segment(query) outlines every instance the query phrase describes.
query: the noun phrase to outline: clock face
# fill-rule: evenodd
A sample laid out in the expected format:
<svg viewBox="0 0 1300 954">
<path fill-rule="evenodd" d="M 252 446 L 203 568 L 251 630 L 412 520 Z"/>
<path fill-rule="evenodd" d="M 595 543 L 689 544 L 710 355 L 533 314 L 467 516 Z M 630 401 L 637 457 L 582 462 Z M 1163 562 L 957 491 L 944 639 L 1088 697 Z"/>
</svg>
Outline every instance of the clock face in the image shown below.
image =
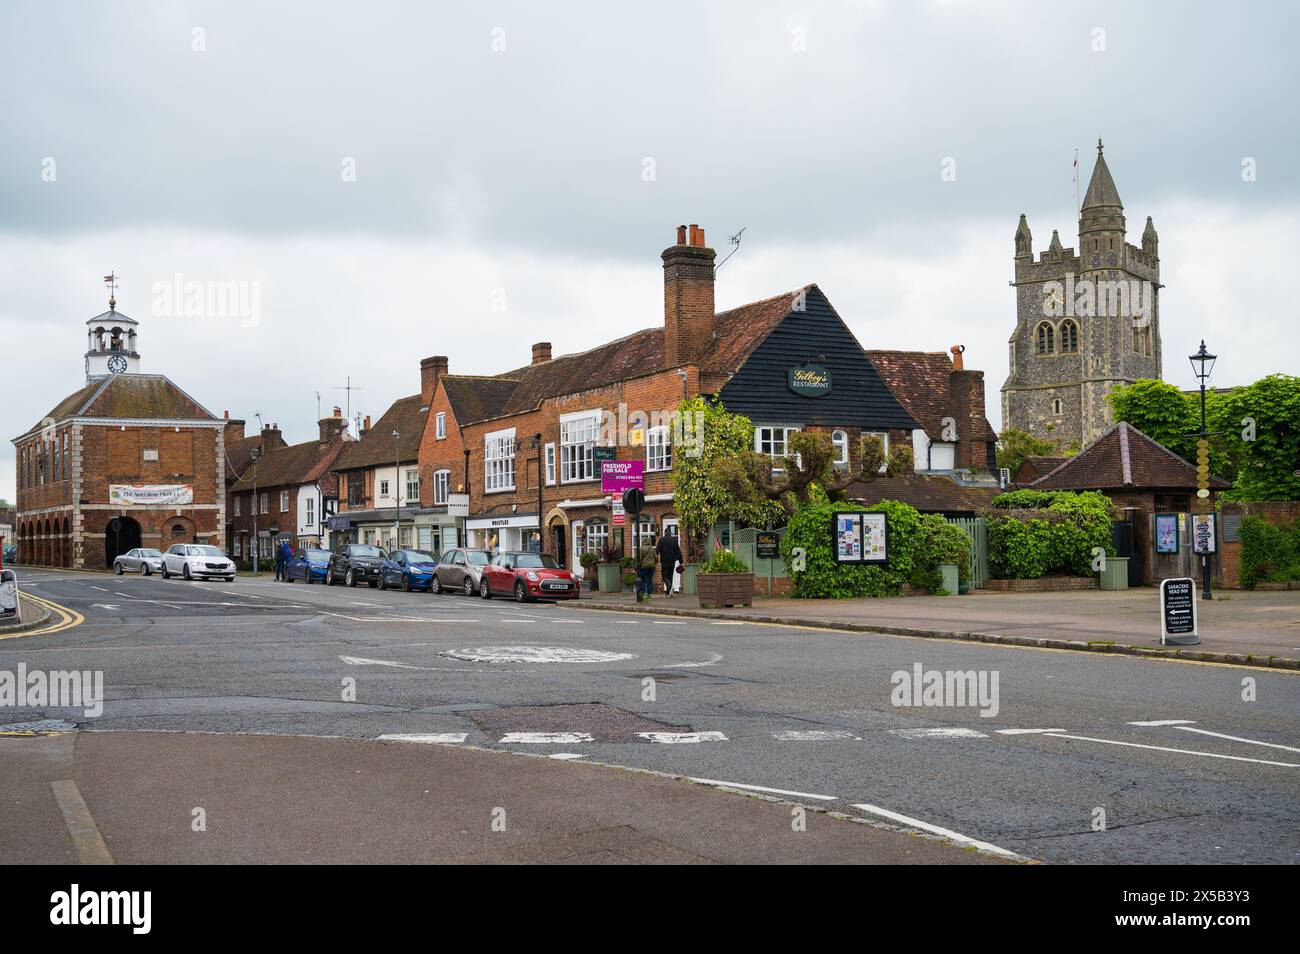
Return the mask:
<svg viewBox="0 0 1300 954">
<path fill-rule="evenodd" d="M 116 374 L 125 372 L 127 368 L 127 362 L 125 358 L 121 356 L 113 356 L 108 359 L 107 366 L 109 371 Z"/>
</svg>

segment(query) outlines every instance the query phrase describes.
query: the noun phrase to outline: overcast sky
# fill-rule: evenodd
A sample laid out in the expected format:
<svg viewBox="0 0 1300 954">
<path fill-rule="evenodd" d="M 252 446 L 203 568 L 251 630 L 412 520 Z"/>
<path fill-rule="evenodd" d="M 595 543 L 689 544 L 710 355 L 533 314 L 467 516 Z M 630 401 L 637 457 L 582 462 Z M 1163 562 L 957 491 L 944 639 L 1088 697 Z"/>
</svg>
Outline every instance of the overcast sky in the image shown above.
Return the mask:
<svg viewBox="0 0 1300 954">
<path fill-rule="evenodd" d="M 1040 251 L 1056 228 L 1075 245 L 1073 158 L 1078 147 L 1086 189 L 1100 135 L 1137 244 L 1147 214 L 1160 231 L 1165 379 L 1191 386 L 1187 357 L 1203 338 L 1220 357 L 1215 384 L 1241 384 L 1273 371 L 1295 372 L 1294 242 L 1300 231 L 1297 17 L 1293 4 L 1023 2 L 447 3 L 83 2 L 6 0 L 0 13 L 0 384 L 0 497 L 14 499 L 13 438 L 84 382 L 85 321 L 106 308 L 103 274 L 119 273 L 118 309 L 140 321 L 141 370 L 165 373 L 215 413 L 280 423 L 290 442 L 313 437 L 317 409 L 343 403 L 346 377 L 357 385 L 352 410 L 378 417 L 394 398 L 418 391 L 418 358 L 448 353 L 452 372 L 491 373 L 528 363 L 531 342 L 550 339 L 559 355 L 662 322 L 661 253 L 680 222 L 700 222 L 720 257 L 743 226 L 742 246 L 717 276 L 720 309 L 816 281 L 867 347 L 939 350 L 964 342 L 968 367 L 983 368 L 994 426 L 1014 315 L 1011 242 L 1019 213 L 1026 212 Z M 155 283 L 241 281 L 259 297 L 241 318 L 178 315 L 156 301 Z"/>
</svg>

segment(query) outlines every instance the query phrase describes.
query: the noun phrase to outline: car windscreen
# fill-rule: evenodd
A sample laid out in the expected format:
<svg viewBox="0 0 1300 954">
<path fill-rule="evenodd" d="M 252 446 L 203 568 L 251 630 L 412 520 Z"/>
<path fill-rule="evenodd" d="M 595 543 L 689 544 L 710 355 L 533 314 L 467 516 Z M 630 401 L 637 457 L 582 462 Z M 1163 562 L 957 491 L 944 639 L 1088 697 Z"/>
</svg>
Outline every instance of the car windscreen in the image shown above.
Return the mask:
<svg viewBox="0 0 1300 954">
<path fill-rule="evenodd" d="M 304 559 L 317 562 L 328 561 L 331 557 L 330 552 L 322 549 L 307 549 L 300 552 L 300 556 Z"/>
<path fill-rule="evenodd" d="M 207 557 L 225 557 L 220 549 L 213 546 L 200 545 L 192 547 L 193 552 L 197 555 Z"/>
<path fill-rule="evenodd" d="M 141 549 L 138 554 L 142 557 L 161 557 L 162 553 L 155 549 Z"/>
<path fill-rule="evenodd" d="M 425 552 L 408 550 L 402 551 L 400 555 L 403 555 L 408 563 L 433 563 L 437 562 L 434 556 Z"/>
<path fill-rule="evenodd" d="M 487 565 L 489 562 L 489 555 L 484 551 L 467 551 L 467 558 L 469 563 L 475 565 Z"/>
<path fill-rule="evenodd" d="M 545 554 L 541 555 L 533 553 L 510 554 L 510 560 L 516 568 L 538 568 L 557 569 L 558 565 L 552 556 Z"/>
<path fill-rule="evenodd" d="M 362 545 L 352 546 L 350 555 L 354 557 L 380 557 L 384 556 L 384 552 L 380 547 Z"/>
</svg>

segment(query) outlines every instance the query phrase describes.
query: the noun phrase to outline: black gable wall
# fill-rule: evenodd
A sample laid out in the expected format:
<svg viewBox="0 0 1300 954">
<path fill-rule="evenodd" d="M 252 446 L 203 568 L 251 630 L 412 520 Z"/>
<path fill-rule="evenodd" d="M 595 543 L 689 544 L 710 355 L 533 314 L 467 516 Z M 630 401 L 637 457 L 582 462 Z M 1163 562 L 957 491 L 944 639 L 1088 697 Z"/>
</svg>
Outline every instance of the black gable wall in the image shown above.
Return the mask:
<svg viewBox="0 0 1300 954">
<path fill-rule="evenodd" d="M 726 410 L 748 416 L 755 424 L 815 425 L 857 427 L 870 430 L 911 429 L 919 426 L 895 398 L 853 336 L 822 293 L 814 285 L 806 295 L 806 311 L 792 311 L 762 343 L 718 394 Z M 831 374 L 831 392 L 819 397 L 804 397 L 788 389 L 788 373 L 791 368 L 810 362 L 826 366 Z"/>
</svg>

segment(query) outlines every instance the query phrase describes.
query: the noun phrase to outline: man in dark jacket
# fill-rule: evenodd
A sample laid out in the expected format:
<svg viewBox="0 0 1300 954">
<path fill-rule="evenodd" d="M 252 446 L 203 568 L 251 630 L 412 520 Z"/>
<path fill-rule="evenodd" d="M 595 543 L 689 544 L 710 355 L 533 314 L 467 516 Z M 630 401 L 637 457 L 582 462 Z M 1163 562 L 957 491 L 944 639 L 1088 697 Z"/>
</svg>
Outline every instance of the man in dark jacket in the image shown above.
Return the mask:
<svg viewBox="0 0 1300 954">
<path fill-rule="evenodd" d="M 657 548 L 661 563 L 661 570 L 664 586 L 668 596 L 672 597 L 673 589 L 673 581 L 677 565 L 682 561 L 682 554 L 678 542 L 677 535 L 665 533 L 660 539 Z"/>
<path fill-rule="evenodd" d="M 289 557 L 290 549 L 287 540 L 279 540 L 275 546 L 275 578 L 278 582 L 287 580 L 286 571 L 286 565 Z"/>
</svg>

